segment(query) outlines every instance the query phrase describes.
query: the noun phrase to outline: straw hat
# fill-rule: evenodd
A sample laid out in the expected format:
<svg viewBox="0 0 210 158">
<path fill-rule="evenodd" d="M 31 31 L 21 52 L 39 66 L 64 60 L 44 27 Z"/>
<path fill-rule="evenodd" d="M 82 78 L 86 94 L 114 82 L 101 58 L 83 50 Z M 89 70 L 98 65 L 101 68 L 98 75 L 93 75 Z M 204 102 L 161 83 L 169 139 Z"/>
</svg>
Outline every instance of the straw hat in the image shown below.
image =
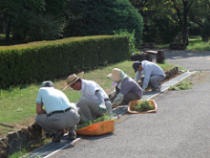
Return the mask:
<svg viewBox="0 0 210 158">
<path fill-rule="evenodd" d="M 115 68 L 111 71 L 113 72 L 111 73 L 106 77 L 118 82 L 119 80 L 120 82 L 121 77 L 120 79 L 120 74 L 121 70 L 117 68 Z"/>
<path fill-rule="evenodd" d="M 68 85 L 62 90 L 64 90 L 73 84 L 80 78 L 81 78 L 81 76 L 85 73 L 83 71 L 77 74 L 78 75 L 75 74 L 69 75 L 67 79 L 66 80 L 66 81 Z"/>
</svg>

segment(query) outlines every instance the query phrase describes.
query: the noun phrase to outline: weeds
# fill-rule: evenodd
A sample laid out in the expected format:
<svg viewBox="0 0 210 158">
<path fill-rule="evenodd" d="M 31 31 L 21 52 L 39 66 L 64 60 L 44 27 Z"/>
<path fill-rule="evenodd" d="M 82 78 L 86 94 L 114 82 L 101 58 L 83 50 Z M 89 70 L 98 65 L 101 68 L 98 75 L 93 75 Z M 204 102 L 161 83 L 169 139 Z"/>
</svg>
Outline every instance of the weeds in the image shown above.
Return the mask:
<svg viewBox="0 0 210 158">
<path fill-rule="evenodd" d="M 112 114 L 110 117 L 107 113 L 105 114 L 104 115 L 100 117 L 95 120 L 91 121 L 92 120 L 86 121 L 82 121 L 81 120 L 82 124 L 77 126 L 76 130 L 89 126 L 97 123 L 106 121 L 114 119 L 113 118 Z"/>
<path fill-rule="evenodd" d="M 183 81 L 178 84 L 174 86 L 170 86 L 169 89 L 170 90 L 176 90 L 174 91 L 185 90 L 193 88 L 192 87 L 192 85 L 189 79 L 188 79 L 184 81 Z"/>
<path fill-rule="evenodd" d="M 133 106 L 132 110 L 140 112 L 144 112 L 149 110 L 153 110 L 154 108 L 154 106 L 153 105 L 148 102 L 150 101 L 145 101 L 137 103 L 135 106 Z"/>
</svg>

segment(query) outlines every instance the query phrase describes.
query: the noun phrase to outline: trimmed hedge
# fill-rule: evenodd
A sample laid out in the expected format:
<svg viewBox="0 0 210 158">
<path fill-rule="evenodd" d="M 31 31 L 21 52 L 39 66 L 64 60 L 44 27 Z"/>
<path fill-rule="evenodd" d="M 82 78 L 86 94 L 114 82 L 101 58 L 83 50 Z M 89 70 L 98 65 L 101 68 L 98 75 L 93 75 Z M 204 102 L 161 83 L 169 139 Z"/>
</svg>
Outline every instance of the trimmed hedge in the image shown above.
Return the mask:
<svg viewBox="0 0 210 158">
<path fill-rule="evenodd" d="M 35 42 L 26 44 L 11 46 L 0 47 L 0 88 L 7 88 L 13 85 L 19 85 L 27 83 L 38 82 L 45 80 L 53 80 L 51 79 L 62 77 L 85 70 L 89 70 L 105 65 L 112 63 L 118 62 L 124 60 L 129 60 L 130 56 L 129 51 L 129 41 L 128 37 L 124 36 L 91 36 L 87 37 L 68 38 L 60 40 L 50 41 Z"/>
</svg>

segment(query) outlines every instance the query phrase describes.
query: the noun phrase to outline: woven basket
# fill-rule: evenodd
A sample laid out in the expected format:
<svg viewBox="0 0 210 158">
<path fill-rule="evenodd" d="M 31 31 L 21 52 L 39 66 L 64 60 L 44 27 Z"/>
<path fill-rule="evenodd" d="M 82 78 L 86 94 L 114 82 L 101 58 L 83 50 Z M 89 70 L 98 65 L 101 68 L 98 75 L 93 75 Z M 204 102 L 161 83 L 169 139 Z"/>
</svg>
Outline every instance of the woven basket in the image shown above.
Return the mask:
<svg viewBox="0 0 210 158">
<path fill-rule="evenodd" d="M 150 104 L 152 104 L 154 108 L 153 110 L 146 111 L 144 112 L 132 111 L 133 106 L 134 106 L 138 103 L 145 101 L 146 100 L 135 100 L 137 101 L 133 101 L 129 102 L 128 109 L 127 107 L 128 112 L 132 114 L 147 113 L 153 113 L 157 111 L 157 105 L 155 101 L 153 100 L 148 100 Z"/>
</svg>

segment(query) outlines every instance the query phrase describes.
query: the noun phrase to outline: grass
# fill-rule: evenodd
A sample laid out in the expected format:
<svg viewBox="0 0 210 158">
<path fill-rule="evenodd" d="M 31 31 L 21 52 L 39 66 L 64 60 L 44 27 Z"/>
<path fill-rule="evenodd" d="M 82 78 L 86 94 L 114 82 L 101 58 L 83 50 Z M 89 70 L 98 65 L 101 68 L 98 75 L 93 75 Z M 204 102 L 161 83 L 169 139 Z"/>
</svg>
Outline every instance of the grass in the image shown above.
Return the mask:
<svg viewBox="0 0 210 158">
<path fill-rule="evenodd" d="M 153 105 L 148 102 L 150 101 L 144 101 L 139 103 L 138 103 L 134 106 L 132 110 L 140 112 L 144 112 L 149 110 L 153 110 L 154 108 L 154 106 Z"/>
<path fill-rule="evenodd" d="M 202 38 L 199 36 L 190 36 L 189 39 L 189 43 L 186 49 L 187 50 L 202 51 L 210 51 L 210 41 L 202 41 Z M 163 44 L 161 45 L 156 45 L 156 48 L 163 49 L 169 49 L 169 45 L 171 44 Z"/>
<path fill-rule="evenodd" d="M 26 154 L 30 151 L 25 148 L 24 147 L 21 151 L 17 152 L 16 152 L 13 154 L 8 156 L 8 158 L 21 158 L 19 157 L 24 158 L 30 158 L 30 155 L 28 154 Z M 43 142 L 39 144 L 37 144 L 33 147 L 34 149 L 39 147 L 47 143 L 48 142 Z M 33 158 L 43 158 L 43 156 L 37 155 L 34 157 L 33 155 Z"/>
<path fill-rule="evenodd" d="M 187 79 L 183 81 L 176 85 L 172 86 L 169 87 L 169 90 L 176 90 L 174 91 L 185 90 L 193 88 L 192 87 L 192 85 L 189 79 Z"/>
<path fill-rule="evenodd" d="M 210 44 L 208 40 L 208 42 L 206 41 L 202 41 L 202 38 L 199 36 L 194 36 L 190 38 L 189 41 L 189 45 L 187 46 L 187 50 L 203 51 L 210 51 Z"/>
<path fill-rule="evenodd" d="M 5 40 L 6 36 L 6 34 L 0 34 L 0 40 Z M 8 36 L 11 38 L 12 38 L 12 35 Z"/>
<path fill-rule="evenodd" d="M 163 44 L 159 45 L 154 46 L 159 49 L 169 49 L 170 44 Z"/>
<path fill-rule="evenodd" d="M 34 122 L 34 120 L 36 113 L 36 107 L 35 103 L 38 91 L 40 87 L 41 83 L 37 84 L 26 85 L 22 90 L 20 87 L 12 87 L 8 90 L 0 90 L 0 103 L 1 107 L 0 116 L 0 122 L 13 125 L 16 127 L 13 129 L 6 127 L 0 125 L 0 135 L 6 135 L 10 131 L 14 131 L 24 126 L 27 126 Z M 115 67 L 121 69 L 131 77 L 134 78 L 135 76 L 134 70 L 132 68 L 132 61 L 123 61 L 125 62 L 120 62 L 106 67 L 102 67 L 96 70 L 86 72 L 82 77 L 84 79 L 93 80 L 97 82 L 107 93 L 109 93 L 115 88 L 111 87 L 112 81 L 106 77 Z M 69 88 L 64 91 L 67 96 L 71 102 L 77 102 L 81 96 L 81 94 L 78 94 L 78 91 L 75 91 Z M 57 80 L 52 80 L 54 84 L 56 89 L 58 89 L 62 91 L 66 84 L 65 78 Z M 175 66 L 167 64 L 158 64 L 166 70 L 171 68 Z"/>
<path fill-rule="evenodd" d="M 29 152 L 38 148 L 50 142 L 51 140 L 51 138 L 48 138 L 44 139 L 45 140 L 39 142 L 39 141 L 35 144 L 30 146 L 30 148 L 25 148 L 27 147 L 22 148 L 20 151 L 16 152 L 11 155 L 8 156 L 8 158 L 21 158 L 19 157 L 24 158 L 31 158 L 29 154 L 28 154 Z M 35 156 L 32 157 L 34 158 L 43 158 L 43 156 L 37 155 Z"/>
<path fill-rule="evenodd" d="M 89 126 L 97 123 L 106 121 L 114 119 L 113 118 L 113 116 L 109 116 L 108 114 L 104 114 L 104 115 L 92 121 L 91 120 L 89 121 L 83 121 L 83 123 L 81 125 L 77 126 L 76 130 Z"/>
</svg>

